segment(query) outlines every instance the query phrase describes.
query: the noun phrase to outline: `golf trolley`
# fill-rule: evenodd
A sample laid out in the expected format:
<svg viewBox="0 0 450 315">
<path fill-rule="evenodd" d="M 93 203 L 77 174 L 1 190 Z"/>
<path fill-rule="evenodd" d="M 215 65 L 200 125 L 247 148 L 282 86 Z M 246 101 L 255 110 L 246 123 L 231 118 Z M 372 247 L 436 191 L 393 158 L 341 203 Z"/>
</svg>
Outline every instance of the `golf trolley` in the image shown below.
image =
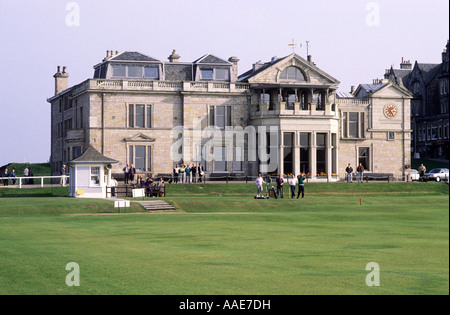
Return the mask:
<svg viewBox="0 0 450 315">
<path fill-rule="evenodd" d="M 266 188 L 266 196 L 263 196 L 263 191 L 262 191 L 260 196 L 255 196 L 254 199 L 270 199 L 270 192 L 272 191 L 275 198 L 276 199 L 278 199 L 278 195 L 276 190 L 274 186 L 270 183 L 267 183 Z"/>
</svg>

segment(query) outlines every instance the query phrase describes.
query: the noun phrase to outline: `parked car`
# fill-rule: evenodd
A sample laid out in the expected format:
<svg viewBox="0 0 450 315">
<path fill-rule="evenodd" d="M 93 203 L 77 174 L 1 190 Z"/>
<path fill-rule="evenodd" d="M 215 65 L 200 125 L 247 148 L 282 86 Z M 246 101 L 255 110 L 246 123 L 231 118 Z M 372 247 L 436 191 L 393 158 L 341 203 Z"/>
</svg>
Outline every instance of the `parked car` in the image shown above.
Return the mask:
<svg viewBox="0 0 450 315">
<path fill-rule="evenodd" d="M 420 177 L 420 176 L 419 172 L 415 169 L 411 169 L 411 181 L 419 181 Z"/>
<path fill-rule="evenodd" d="M 432 170 L 424 174 L 426 180 L 434 180 L 438 182 L 442 180 L 446 182 L 448 181 L 449 177 L 449 169 L 445 168 L 435 168 L 437 169 L 432 169 Z"/>
</svg>

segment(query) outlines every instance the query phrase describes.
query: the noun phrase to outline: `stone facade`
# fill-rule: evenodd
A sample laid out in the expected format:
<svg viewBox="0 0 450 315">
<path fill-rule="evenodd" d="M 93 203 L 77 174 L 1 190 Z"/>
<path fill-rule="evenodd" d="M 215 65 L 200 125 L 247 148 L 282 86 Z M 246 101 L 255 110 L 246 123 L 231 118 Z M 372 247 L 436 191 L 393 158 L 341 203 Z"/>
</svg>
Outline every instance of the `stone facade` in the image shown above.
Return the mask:
<svg viewBox="0 0 450 315">
<path fill-rule="evenodd" d="M 449 51 L 448 42 L 442 53 L 442 62 L 433 64 L 429 63 L 420 63 L 416 61 L 413 66 L 409 61 L 402 61 L 399 69 L 395 69 L 391 68 L 386 70 L 385 77 L 387 79 L 392 76 L 397 82 L 401 81 L 402 83 L 413 95 L 411 102 L 411 128 L 413 132 L 411 139 L 411 147 L 412 153 L 415 158 L 428 158 L 449 159 L 449 111 L 448 100 L 449 90 Z"/>
<path fill-rule="evenodd" d="M 407 178 L 411 164 L 410 147 L 411 128 L 410 123 L 410 104 L 411 94 L 403 87 L 392 81 L 385 80 L 371 87 L 374 89 L 367 91 L 362 84 L 356 89 L 355 98 L 344 98 L 339 101 L 341 113 L 348 112 L 357 112 L 363 115 L 363 120 L 358 123 L 358 136 L 352 138 L 346 137 L 342 134 L 339 148 L 340 156 L 340 166 L 344 169 L 349 162 L 355 167 L 363 160 L 366 171 L 377 173 L 392 173 L 395 178 Z M 390 107 L 395 109 L 395 114 L 389 114 L 386 110 Z M 358 96 L 367 94 L 369 97 L 358 98 Z M 366 149 L 367 156 L 360 151 Z M 345 127 L 341 125 L 341 131 Z M 349 105 L 346 101 L 351 101 Z"/>
<path fill-rule="evenodd" d="M 344 169 L 349 162 L 355 165 L 362 161 L 370 172 L 391 173 L 397 178 L 405 179 L 410 165 L 410 93 L 400 84 L 387 80 L 369 89 L 361 84 L 354 94 L 339 98 L 337 91 L 340 82 L 320 69 L 310 60 L 294 54 L 265 63 L 257 63 L 248 71 L 238 76 L 238 58 L 232 57 L 227 61 L 208 54 L 191 63 L 182 63 L 175 51 L 169 57 L 170 62 L 163 62 L 136 52 L 113 53 L 108 51 L 107 56 L 95 69 L 94 77 L 68 89 L 68 73 L 55 74 L 56 95 L 50 98 L 52 123 L 51 142 L 52 172 L 56 174 L 62 164 L 76 158 L 91 145 L 102 154 L 118 161 L 111 171 L 119 175 L 126 164 L 134 164 L 140 174 L 155 176 L 171 173 L 176 163 L 203 163 L 207 174 L 231 174 L 255 176 L 259 173 L 308 173 L 312 180 L 335 181 L 344 177 Z M 396 109 L 395 115 L 387 116 L 386 107 Z"/>
</svg>

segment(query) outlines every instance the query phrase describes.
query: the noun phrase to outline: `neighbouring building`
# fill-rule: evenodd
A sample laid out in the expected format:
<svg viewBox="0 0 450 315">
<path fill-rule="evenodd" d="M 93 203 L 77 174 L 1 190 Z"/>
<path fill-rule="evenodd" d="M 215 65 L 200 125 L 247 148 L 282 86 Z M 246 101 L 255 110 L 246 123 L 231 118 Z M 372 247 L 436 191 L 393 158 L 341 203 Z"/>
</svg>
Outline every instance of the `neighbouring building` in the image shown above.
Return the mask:
<svg viewBox="0 0 450 315">
<path fill-rule="evenodd" d="M 69 88 L 67 69 L 59 67 L 55 76 L 55 95 L 47 100 L 51 105 L 51 158 L 52 172 L 56 174 L 62 164 L 75 159 L 91 145 L 104 155 L 120 162 L 112 166 L 112 171 L 118 178 L 126 164 L 134 164 L 139 174 L 155 176 L 170 174 L 177 163 L 202 163 L 208 176 L 230 175 L 255 176 L 260 172 L 270 174 L 291 174 L 306 173 L 315 181 L 336 181 L 344 178 L 346 165 L 351 162 L 355 170 L 359 163 L 363 164 L 367 172 L 380 173 L 392 173 L 396 179 L 405 180 L 409 173 L 411 148 L 410 101 L 413 96 L 402 84 L 393 79 L 385 79 L 370 85 L 362 84 L 350 93 L 338 93 L 339 81 L 318 67 L 309 56 L 305 59 L 294 53 L 283 58 L 273 57 L 269 62 L 257 62 L 248 71 L 238 75 L 238 57 L 231 57 L 227 60 L 208 54 L 192 62 L 180 62 L 181 58 L 174 49 L 167 63 L 137 52 L 108 52 L 102 62 L 94 66 L 94 77 Z"/>
<path fill-rule="evenodd" d="M 420 63 L 416 61 L 413 67 L 410 61 L 402 61 L 399 69 L 388 68 L 385 73 L 385 78 L 394 77 L 397 82 L 401 81 L 409 90 L 413 95 L 411 102 L 411 124 L 413 129 L 411 148 L 413 157 L 418 158 L 428 158 L 449 159 L 449 108 L 448 104 L 449 90 L 449 46 L 448 41 L 446 47 L 442 53 L 442 62 L 434 64 L 430 63 Z"/>
</svg>

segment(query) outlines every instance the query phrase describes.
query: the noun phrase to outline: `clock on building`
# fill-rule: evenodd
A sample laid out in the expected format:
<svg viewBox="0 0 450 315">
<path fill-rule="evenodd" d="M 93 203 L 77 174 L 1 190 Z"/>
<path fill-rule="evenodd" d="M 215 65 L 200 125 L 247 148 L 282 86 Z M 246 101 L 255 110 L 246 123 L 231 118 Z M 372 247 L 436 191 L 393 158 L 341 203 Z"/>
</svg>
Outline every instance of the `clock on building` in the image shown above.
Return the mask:
<svg viewBox="0 0 450 315">
<path fill-rule="evenodd" d="M 397 109 L 395 105 L 391 104 L 384 106 L 384 115 L 385 113 L 386 117 L 391 118 L 397 115 Z"/>
</svg>

